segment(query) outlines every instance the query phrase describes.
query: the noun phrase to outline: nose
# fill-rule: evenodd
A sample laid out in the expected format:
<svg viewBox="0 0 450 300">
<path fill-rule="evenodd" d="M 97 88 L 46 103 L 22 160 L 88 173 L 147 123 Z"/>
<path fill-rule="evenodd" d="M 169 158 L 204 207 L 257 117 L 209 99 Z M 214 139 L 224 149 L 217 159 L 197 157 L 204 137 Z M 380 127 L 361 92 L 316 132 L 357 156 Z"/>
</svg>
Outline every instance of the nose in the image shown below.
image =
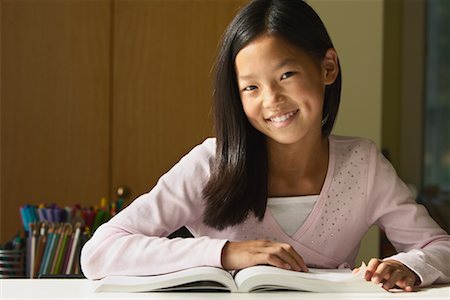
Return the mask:
<svg viewBox="0 0 450 300">
<path fill-rule="evenodd" d="M 271 108 L 279 106 L 284 100 L 284 96 L 282 94 L 281 89 L 278 84 L 274 83 L 273 83 L 269 85 L 264 89 L 263 98 L 263 106 L 266 108 Z"/>
</svg>

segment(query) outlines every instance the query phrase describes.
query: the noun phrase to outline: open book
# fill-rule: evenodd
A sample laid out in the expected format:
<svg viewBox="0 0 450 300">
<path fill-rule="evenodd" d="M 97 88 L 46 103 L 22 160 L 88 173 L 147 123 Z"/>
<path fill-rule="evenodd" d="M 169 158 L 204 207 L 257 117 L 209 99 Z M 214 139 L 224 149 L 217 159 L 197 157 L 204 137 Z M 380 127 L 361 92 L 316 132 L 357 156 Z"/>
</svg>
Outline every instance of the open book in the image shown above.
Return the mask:
<svg viewBox="0 0 450 300">
<path fill-rule="evenodd" d="M 270 266 L 254 266 L 235 272 L 234 277 L 229 271 L 213 267 L 198 267 L 161 275 L 151 276 L 109 276 L 100 280 L 96 292 L 129 292 L 184 291 L 191 290 L 195 291 L 220 290 L 232 292 L 251 292 L 273 290 L 289 290 L 319 292 L 380 292 L 384 291 L 381 287 L 370 282 L 365 281 L 362 276 L 366 269 L 364 263 L 357 274 L 352 274 L 351 269 L 316 269 L 310 268 L 308 273 L 285 270 Z"/>
</svg>

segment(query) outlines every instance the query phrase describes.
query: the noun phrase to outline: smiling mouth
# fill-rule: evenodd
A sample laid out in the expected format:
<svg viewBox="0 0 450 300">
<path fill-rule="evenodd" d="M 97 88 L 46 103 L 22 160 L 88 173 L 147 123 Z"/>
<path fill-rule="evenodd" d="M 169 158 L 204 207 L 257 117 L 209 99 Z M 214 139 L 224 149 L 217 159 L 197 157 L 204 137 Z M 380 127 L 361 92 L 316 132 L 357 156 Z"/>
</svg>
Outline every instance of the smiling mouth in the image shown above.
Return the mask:
<svg viewBox="0 0 450 300">
<path fill-rule="evenodd" d="M 297 110 L 287 113 L 283 115 L 278 116 L 267 119 L 269 121 L 276 123 L 280 123 L 284 122 L 288 120 L 296 114 L 299 110 L 297 108 Z"/>
</svg>

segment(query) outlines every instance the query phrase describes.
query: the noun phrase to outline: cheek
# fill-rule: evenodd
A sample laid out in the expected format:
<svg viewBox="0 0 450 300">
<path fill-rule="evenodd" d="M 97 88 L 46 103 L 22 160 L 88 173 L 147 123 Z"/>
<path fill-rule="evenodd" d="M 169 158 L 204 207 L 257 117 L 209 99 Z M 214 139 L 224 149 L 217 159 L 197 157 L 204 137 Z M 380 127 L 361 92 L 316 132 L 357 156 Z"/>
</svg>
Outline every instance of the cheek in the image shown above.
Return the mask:
<svg viewBox="0 0 450 300">
<path fill-rule="evenodd" d="M 318 107 L 322 108 L 324 99 L 325 92 L 325 88 L 318 85 L 305 85 L 305 83 L 302 87 L 301 85 L 296 92 L 297 95 L 301 95 L 305 97 L 306 101 L 302 104 L 308 107 L 310 109 L 317 109 Z"/>
<path fill-rule="evenodd" d="M 260 112 L 259 107 L 254 101 L 243 100 L 242 103 L 243 108 L 246 115 L 248 119 L 254 119 L 258 117 Z"/>
</svg>

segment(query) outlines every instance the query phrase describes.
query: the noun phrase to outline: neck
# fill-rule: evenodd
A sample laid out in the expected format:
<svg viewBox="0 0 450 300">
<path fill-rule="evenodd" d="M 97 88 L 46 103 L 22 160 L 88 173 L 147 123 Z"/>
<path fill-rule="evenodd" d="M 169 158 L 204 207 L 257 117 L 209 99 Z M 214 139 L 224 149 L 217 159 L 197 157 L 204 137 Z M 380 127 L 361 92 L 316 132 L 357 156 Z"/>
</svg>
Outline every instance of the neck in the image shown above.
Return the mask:
<svg viewBox="0 0 450 300">
<path fill-rule="evenodd" d="M 290 145 L 286 145 L 275 143 L 268 141 L 268 163 L 269 171 L 268 175 L 269 183 L 269 196 L 290 196 L 316 194 L 320 193 L 327 172 L 329 156 L 328 142 L 328 138 L 321 136 L 313 140 L 303 141 Z"/>
</svg>

